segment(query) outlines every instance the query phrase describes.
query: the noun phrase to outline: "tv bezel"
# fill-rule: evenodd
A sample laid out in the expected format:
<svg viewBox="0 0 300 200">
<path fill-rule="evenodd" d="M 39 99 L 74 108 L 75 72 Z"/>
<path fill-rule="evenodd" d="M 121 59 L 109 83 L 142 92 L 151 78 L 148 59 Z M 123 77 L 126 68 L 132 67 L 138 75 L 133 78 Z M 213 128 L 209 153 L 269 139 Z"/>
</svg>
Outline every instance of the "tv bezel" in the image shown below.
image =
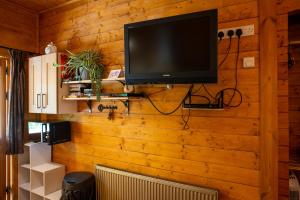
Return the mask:
<svg viewBox="0 0 300 200">
<path fill-rule="evenodd" d="M 217 61 L 218 56 L 217 53 L 217 42 L 218 20 L 218 10 L 216 9 L 186 14 L 163 18 L 145 21 L 128 24 L 124 24 L 124 32 L 125 54 L 125 76 L 126 84 L 132 85 L 139 84 L 180 84 L 203 83 L 217 83 L 218 78 Z M 150 74 L 146 72 L 139 74 L 130 74 L 130 64 L 129 41 L 129 29 L 134 28 L 138 28 L 156 24 L 160 24 L 195 18 L 200 18 L 202 17 L 209 17 L 209 29 L 211 37 L 209 38 L 210 62 L 209 70 L 205 71 L 202 70 L 185 73 L 177 72 L 179 73 L 173 73 L 171 77 L 166 77 L 159 73 L 152 73 Z M 194 75 L 197 74 L 197 76 Z"/>
</svg>

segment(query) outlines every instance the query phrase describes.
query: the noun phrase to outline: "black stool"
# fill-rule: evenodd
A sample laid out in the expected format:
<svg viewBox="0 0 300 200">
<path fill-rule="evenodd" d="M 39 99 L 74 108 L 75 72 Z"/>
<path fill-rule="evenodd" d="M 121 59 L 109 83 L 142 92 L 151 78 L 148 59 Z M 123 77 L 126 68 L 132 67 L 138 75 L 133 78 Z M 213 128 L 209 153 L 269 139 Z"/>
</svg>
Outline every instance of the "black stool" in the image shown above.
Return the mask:
<svg viewBox="0 0 300 200">
<path fill-rule="evenodd" d="M 95 195 L 96 197 L 95 190 L 95 177 L 92 173 L 88 172 L 73 172 L 65 175 L 62 185 L 62 196 L 60 200 L 95 200 Z"/>
</svg>

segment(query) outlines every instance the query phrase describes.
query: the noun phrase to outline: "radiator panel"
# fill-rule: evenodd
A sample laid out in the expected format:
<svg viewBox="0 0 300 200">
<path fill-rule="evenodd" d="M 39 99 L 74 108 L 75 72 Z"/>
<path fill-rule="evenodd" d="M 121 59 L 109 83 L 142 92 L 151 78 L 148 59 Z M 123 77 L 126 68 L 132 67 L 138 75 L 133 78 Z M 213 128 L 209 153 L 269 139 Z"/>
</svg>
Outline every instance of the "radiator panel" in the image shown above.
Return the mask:
<svg viewBox="0 0 300 200">
<path fill-rule="evenodd" d="M 96 167 L 96 174 L 97 200 L 218 200 L 218 191 L 216 190 L 177 183 L 156 178 L 145 176 L 123 171 L 105 167 L 98 165 Z"/>
</svg>

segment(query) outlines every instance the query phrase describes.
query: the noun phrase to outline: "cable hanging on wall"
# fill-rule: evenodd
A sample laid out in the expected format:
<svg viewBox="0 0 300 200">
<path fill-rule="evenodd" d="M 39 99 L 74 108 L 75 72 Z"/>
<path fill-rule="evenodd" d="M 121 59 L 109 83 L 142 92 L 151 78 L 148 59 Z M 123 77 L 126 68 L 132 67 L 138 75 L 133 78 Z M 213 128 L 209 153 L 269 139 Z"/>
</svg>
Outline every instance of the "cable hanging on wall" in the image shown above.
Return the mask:
<svg viewBox="0 0 300 200">
<path fill-rule="evenodd" d="M 195 91 L 193 91 L 194 84 L 190 86 L 187 92 L 182 100 L 174 109 L 168 112 L 163 111 L 158 108 L 154 103 L 150 97 L 150 95 L 146 95 L 146 97 L 154 108 L 160 113 L 164 115 L 170 115 L 176 112 L 180 107 L 188 109 L 188 114 L 184 115 L 182 110 L 181 116 L 183 123 L 183 129 L 189 129 L 188 122 L 190 118 L 192 108 L 218 109 L 229 108 L 234 108 L 238 107 L 242 104 L 243 98 L 241 91 L 238 90 L 238 64 L 240 53 L 240 39 L 243 31 L 239 28 L 236 32 L 237 38 L 237 53 L 235 63 L 235 73 L 234 75 L 235 79 L 234 86 L 221 89 L 214 95 L 208 90 L 205 84 L 201 84 L 200 88 Z M 227 49 L 226 47 L 225 55 L 221 62 L 219 63 L 218 68 L 221 68 L 227 59 L 230 53 L 232 42 L 232 37 L 234 34 L 232 30 L 228 32 L 229 39 L 229 43 Z M 207 102 L 203 104 L 192 104 L 192 97 L 204 99 Z M 228 101 L 226 102 L 224 101 L 224 97 L 227 92 L 232 92 Z M 202 87 L 208 96 L 204 95 L 197 94 L 201 89 Z M 233 101 L 237 94 L 239 97 L 239 102 L 233 105 Z M 220 41 L 223 40 L 221 36 Z M 163 91 L 158 91 L 161 92 Z"/>
</svg>

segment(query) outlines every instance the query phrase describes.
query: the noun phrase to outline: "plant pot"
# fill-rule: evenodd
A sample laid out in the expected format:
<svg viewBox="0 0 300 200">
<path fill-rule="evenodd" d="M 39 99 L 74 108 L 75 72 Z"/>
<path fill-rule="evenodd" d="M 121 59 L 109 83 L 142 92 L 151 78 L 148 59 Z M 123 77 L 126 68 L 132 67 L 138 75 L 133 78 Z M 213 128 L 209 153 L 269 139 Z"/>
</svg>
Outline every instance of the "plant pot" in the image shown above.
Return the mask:
<svg viewBox="0 0 300 200">
<path fill-rule="evenodd" d="M 81 67 L 80 69 L 79 67 L 79 71 L 81 79 L 82 80 L 88 80 L 89 79 L 89 75 L 87 70 Z"/>
</svg>

